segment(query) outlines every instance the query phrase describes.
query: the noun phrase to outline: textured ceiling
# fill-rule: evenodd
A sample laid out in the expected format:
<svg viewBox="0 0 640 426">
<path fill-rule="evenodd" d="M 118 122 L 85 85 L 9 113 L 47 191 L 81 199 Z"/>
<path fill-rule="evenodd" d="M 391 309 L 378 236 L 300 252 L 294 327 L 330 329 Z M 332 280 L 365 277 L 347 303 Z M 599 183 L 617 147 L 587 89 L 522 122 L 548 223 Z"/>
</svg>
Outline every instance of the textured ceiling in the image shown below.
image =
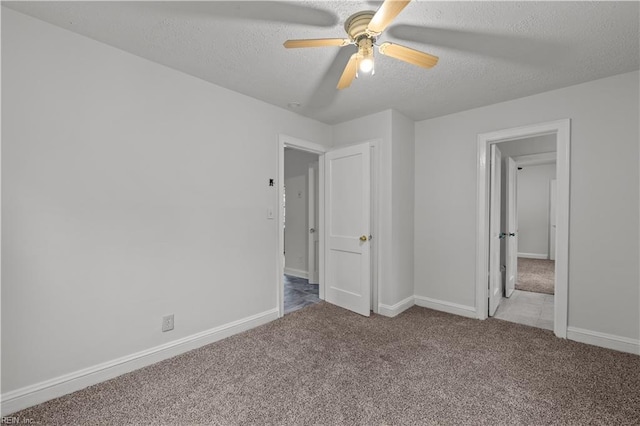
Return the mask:
<svg viewBox="0 0 640 426">
<path fill-rule="evenodd" d="M 281 45 L 286 39 L 346 37 L 342 22 L 354 12 L 378 9 L 381 1 L 202 2 L 2 2 L 5 6 L 230 89 L 284 108 L 293 102 L 301 105 L 295 112 L 331 124 L 392 108 L 415 120 L 421 120 L 639 69 L 639 3 L 633 2 L 429 2 L 415 0 L 406 7 L 378 41 L 392 41 L 439 56 L 440 60 L 435 68 L 426 70 L 377 54 L 375 76 L 356 79 L 349 89 L 337 91 L 335 87 L 353 46 L 287 50 Z"/>
</svg>

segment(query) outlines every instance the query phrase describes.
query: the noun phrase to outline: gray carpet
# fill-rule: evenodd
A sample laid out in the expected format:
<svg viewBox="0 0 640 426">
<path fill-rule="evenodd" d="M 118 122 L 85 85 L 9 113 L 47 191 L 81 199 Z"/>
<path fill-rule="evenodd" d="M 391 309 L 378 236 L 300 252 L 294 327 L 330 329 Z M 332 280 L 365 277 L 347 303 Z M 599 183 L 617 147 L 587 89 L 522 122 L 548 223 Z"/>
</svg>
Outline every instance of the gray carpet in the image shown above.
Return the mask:
<svg viewBox="0 0 640 426">
<path fill-rule="evenodd" d="M 377 316 L 366 318 L 322 302 L 263 326 L 157 364 L 15 414 L 42 424 L 113 425 L 135 424 L 172 425 L 314 425 L 401 425 L 458 424 L 466 425 L 567 424 L 640 425 L 640 357 L 555 338 L 551 332 L 495 319 L 479 321 L 414 306 L 396 318 Z"/>
<path fill-rule="evenodd" d="M 555 287 L 555 260 L 536 259 L 524 258 L 518 257 L 518 273 L 515 288 L 519 290 L 532 292 L 549 294 L 553 295 Z"/>
</svg>

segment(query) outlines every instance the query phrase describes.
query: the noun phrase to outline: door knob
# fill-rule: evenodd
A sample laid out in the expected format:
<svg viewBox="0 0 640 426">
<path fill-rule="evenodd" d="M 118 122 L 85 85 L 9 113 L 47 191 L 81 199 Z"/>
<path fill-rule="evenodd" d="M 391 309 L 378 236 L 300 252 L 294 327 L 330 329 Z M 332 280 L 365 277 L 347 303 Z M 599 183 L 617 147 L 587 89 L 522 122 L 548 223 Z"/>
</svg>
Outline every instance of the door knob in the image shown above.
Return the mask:
<svg viewBox="0 0 640 426">
<path fill-rule="evenodd" d="M 366 242 L 368 238 L 366 237 L 368 236 L 363 235 L 360 237 L 360 241 L 365 242 Z"/>
<path fill-rule="evenodd" d="M 499 239 L 503 239 L 505 238 L 507 234 L 506 234 L 502 232 L 501 232 L 498 237 Z"/>
<path fill-rule="evenodd" d="M 309 231 L 309 233 L 315 233 L 315 229 L 314 228 L 310 228 Z"/>
<path fill-rule="evenodd" d="M 510 238 L 511 237 L 514 237 L 515 235 L 515 233 L 509 233 Z"/>
</svg>

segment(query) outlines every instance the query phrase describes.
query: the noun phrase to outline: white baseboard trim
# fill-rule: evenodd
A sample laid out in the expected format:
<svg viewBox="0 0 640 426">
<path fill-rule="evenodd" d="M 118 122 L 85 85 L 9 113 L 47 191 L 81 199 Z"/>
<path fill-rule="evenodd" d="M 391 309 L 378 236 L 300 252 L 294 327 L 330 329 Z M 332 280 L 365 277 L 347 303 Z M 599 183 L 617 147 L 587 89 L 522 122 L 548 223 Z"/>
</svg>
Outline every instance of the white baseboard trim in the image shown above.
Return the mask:
<svg viewBox="0 0 640 426">
<path fill-rule="evenodd" d="M 415 304 L 415 296 L 411 296 L 393 305 L 387 305 L 380 303 L 378 306 L 378 314 L 389 317 L 394 317 L 411 307 Z"/>
<path fill-rule="evenodd" d="M 82 389 L 172 357 L 272 321 L 278 318 L 278 308 L 270 310 L 195 334 L 142 351 L 58 377 L 2 394 L 1 415 L 3 416 Z"/>
<path fill-rule="evenodd" d="M 291 268 L 286 268 L 285 266 L 284 270 L 284 274 L 289 275 L 300 278 L 307 279 L 308 279 L 308 273 L 307 271 L 299 270 Z"/>
<path fill-rule="evenodd" d="M 518 257 L 535 259 L 539 259 L 548 260 L 549 258 L 548 254 L 530 253 L 518 253 L 517 255 Z"/>
<path fill-rule="evenodd" d="M 567 338 L 579 342 L 624 352 L 633 354 L 640 355 L 640 340 L 608 334 L 574 327 L 567 327 Z"/>
<path fill-rule="evenodd" d="M 475 307 L 462 305 L 450 302 L 433 299 L 421 296 L 415 296 L 415 304 L 419 306 L 428 308 L 453 314 L 471 318 L 477 318 L 476 310 Z"/>
</svg>

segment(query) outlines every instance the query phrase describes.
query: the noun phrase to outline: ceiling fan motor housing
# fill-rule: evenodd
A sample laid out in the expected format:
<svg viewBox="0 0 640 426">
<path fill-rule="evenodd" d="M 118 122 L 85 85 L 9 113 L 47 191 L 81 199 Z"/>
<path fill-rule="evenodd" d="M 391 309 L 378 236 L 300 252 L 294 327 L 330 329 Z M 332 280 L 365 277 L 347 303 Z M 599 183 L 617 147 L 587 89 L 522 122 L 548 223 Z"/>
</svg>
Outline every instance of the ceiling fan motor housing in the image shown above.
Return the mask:
<svg viewBox="0 0 640 426">
<path fill-rule="evenodd" d="M 345 29 L 347 33 L 352 40 L 356 42 L 362 37 L 373 38 L 372 35 L 367 32 L 367 28 L 371 20 L 376 13 L 373 11 L 362 11 L 356 13 L 352 15 L 346 20 L 345 25 Z"/>
<path fill-rule="evenodd" d="M 343 89 L 349 87 L 354 79 L 358 77 L 359 71 L 371 75 L 375 74 L 374 53 L 374 47 L 380 35 L 411 0 L 385 0 L 377 11 L 360 11 L 353 14 L 345 21 L 344 28 L 350 38 L 334 38 L 287 40 L 284 44 L 284 48 L 297 48 L 356 45 L 358 50 L 350 56 L 338 83 L 337 89 Z M 438 57 L 408 47 L 393 43 L 385 42 L 376 49 L 380 54 L 425 68 L 431 68 L 437 64 Z"/>
</svg>

